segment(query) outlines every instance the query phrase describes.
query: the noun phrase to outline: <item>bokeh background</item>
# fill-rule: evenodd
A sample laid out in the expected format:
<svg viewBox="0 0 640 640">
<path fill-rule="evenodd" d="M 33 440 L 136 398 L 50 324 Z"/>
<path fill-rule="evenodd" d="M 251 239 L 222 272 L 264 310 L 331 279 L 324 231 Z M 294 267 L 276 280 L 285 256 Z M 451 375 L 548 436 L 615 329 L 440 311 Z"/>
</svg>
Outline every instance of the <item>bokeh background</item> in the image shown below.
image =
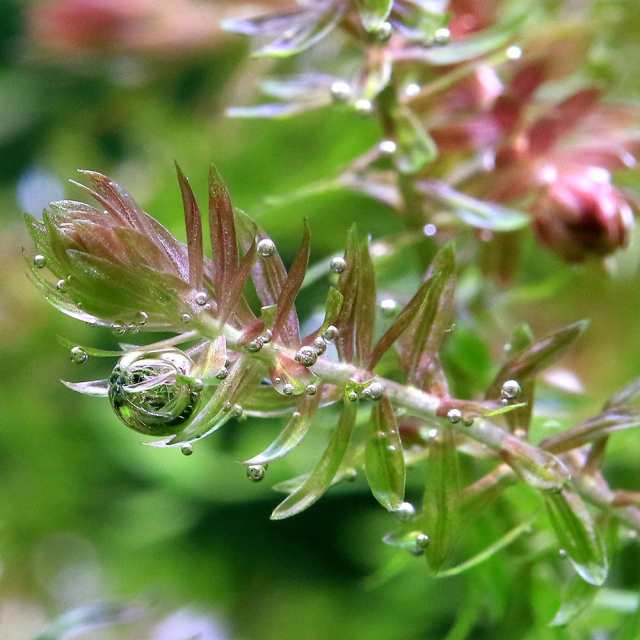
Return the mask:
<svg viewBox="0 0 640 640">
<path fill-rule="evenodd" d="M 346 111 L 327 109 L 284 122 L 228 120 L 225 107 L 254 101 L 258 79 L 272 70 L 273 63 L 249 59 L 245 40 L 221 33 L 216 23 L 223 17 L 273 8 L 277 0 L 252 2 L 117 0 L 57 2 L 84 7 L 85 13 L 47 14 L 40 3 L 0 0 L 0 591 L 0 639 L 31 640 L 62 613 L 95 602 L 119 602 L 146 608 L 140 620 L 78 635 L 83 638 L 174 640 L 367 638 L 481 639 L 610 638 L 638 601 L 640 553 L 636 542 L 625 541 L 607 586 L 590 611 L 566 631 L 547 628 L 569 573 L 544 535 L 513 553 L 500 554 L 467 575 L 440 581 L 427 577 L 423 561 L 415 560 L 397 575 L 385 578 L 395 554 L 379 540 L 394 524 L 375 504 L 362 480 L 335 488 L 315 507 L 290 521 L 271 522 L 268 517 L 278 498 L 269 486 L 306 470 L 318 454 L 324 437 L 321 421 L 301 451 L 273 467 L 262 484 L 248 482 L 239 461 L 261 450 L 277 431 L 278 420 L 235 422 L 187 458 L 174 451 L 152 451 L 118 423 L 105 402 L 77 396 L 57 380 L 101 377 L 111 364 L 90 360 L 80 372 L 56 340 L 57 334 L 99 347 L 114 347 L 118 338 L 62 317 L 47 306 L 27 281 L 21 248 L 30 249 L 21 214 L 40 214 L 47 201 L 80 194 L 65 182 L 79 168 L 97 169 L 124 183 L 144 207 L 182 238 L 184 233 L 172 161 L 178 160 L 203 198 L 208 164 L 215 161 L 228 182 L 235 202 L 267 226 L 287 261 L 296 248 L 304 215 L 309 218 L 313 237 L 313 262 L 340 250 L 347 227 L 355 220 L 376 239 L 403 227 L 385 208 L 355 194 L 335 193 L 274 206 L 266 200 L 330 175 L 378 138 L 376 123 Z M 516 322 L 527 319 L 538 334 L 585 316 L 592 326 L 555 375 L 566 390 L 550 385 L 541 394 L 537 427 L 541 436 L 596 410 L 614 389 L 640 373 L 640 298 L 638 241 L 608 264 L 565 265 L 529 240 L 524 260 L 508 290 L 484 285 L 482 270 L 468 269 L 464 279 L 466 308 L 474 312 L 461 319 L 449 355 L 470 391 L 481 388 L 494 369 L 502 346 Z M 598 35 L 586 72 L 605 82 L 616 97 L 635 102 L 640 96 L 640 14 L 634 1 L 560 2 L 545 1 L 545 11 L 578 11 L 597 26 Z M 515 490 L 482 523 L 470 547 L 486 545 L 538 504 L 528 492 Z M 613 485 L 638 490 L 638 434 L 629 431 L 614 438 L 605 470 Z M 408 275 L 410 256 L 401 255 L 380 273 L 380 290 L 407 296 L 419 274 Z M 305 68 L 340 54 L 328 45 L 297 60 L 277 65 L 283 71 Z M 322 280 L 302 294 L 300 309 L 304 319 L 312 319 L 328 283 Z M 410 475 L 411 491 L 419 496 L 421 473 Z"/>
</svg>

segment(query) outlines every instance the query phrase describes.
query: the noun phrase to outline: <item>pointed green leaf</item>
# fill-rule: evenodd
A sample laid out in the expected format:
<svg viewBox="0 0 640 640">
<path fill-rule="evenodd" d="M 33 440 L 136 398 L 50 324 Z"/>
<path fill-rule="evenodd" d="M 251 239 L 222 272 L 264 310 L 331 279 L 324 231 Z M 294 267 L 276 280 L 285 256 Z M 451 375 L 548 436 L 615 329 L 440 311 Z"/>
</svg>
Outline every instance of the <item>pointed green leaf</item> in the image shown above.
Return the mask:
<svg viewBox="0 0 640 640">
<path fill-rule="evenodd" d="M 439 428 L 439 436 L 431 443 L 427 465 L 426 484 L 423 505 L 423 515 L 421 519 L 421 528 L 429 535 L 431 542 L 426 551 L 427 560 L 432 571 L 437 574 L 451 557 L 459 531 L 459 523 L 460 479 L 457 453 L 453 429 L 449 427 Z"/>
<path fill-rule="evenodd" d="M 347 451 L 357 414 L 357 403 L 345 399 L 338 425 L 332 434 L 329 443 L 320 460 L 306 480 L 298 489 L 285 498 L 273 511 L 271 519 L 277 520 L 282 519 L 298 514 L 316 502 L 325 492 L 331 484 Z"/>
<path fill-rule="evenodd" d="M 356 0 L 356 4 L 363 25 L 366 31 L 370 32 L 374 32 L 380 29 L 382 25 L 388 18 L 393 5 L 393 0 Z"/>
<path fill-rule="evenodd" d="M 568 557 L 579 576 L 585 581 L 595 586 L 601 586 L 606 579 L 608 571 L 608 561 L 603 541 L 594 521 L 584 502 L 577 494 L 566 489 L 560 492 L 548 494 L 545 498 L 549 517 L 559 543 L 566 552 Z"/>
<path fill-rule="evenodd" d="M 386 510 L 392 511 L 398 507 L 404 500 L 406 470 L 403 449 L 395 413 L 388 398 L 384 396 L 374 406 L 371 413 L 370 426 L 370 431 L 365 450 L 365 471 L 369 485 L 374 496 Z"/>
<path fill-rule="evenodd" d="M 571 581 L 562 596 L 562 602 L 549 624 L 553 627 L 560 627 L 565 626 L 571 622 L 591 605 L 595 597 L 598 592 L 599 588 L 590 584 L 576 575 Z"/>
<path fill-rule="evenodd" d="M 455 566 L 438 573 L 439 577 L 448 577 L 461 574 L 483 563 L 514 542 L 521 536 L 531 530 L 531 520 L 518 525 L 509 531 L 503 536 L 471 558 Z"/>
<path fill-rule="evenodd" d="M 284 457 L 300 443 L 307 433 L 319 404 L 321 396 L 321 388 L 315 396 L 305 398 L 291 417 L 276 439 L 261 453 L 245 461 L 244 464 L 249 465 L 258 465 L 265 464 Z"/>
<path fill-rule="evenodd" d="M 397 149 L 394 155 L 394 161 L 398 170 L 404 174 L 416 174 L 428 164 L 436 159 L 438 153 L 436 144 L 416 116 L 407 107 L 398 106 L 393 113 Z"/>
<path fill-rule="evenodd" d="M 200 291 L 203 285 L 203 246 L 201 216 L 197 203 L 190 184 L 177 163 L 175 165 L 180 189 L 183 203 L 187 239 L 189 270 L 189 284 L 194 289 Z"/>
</svg>

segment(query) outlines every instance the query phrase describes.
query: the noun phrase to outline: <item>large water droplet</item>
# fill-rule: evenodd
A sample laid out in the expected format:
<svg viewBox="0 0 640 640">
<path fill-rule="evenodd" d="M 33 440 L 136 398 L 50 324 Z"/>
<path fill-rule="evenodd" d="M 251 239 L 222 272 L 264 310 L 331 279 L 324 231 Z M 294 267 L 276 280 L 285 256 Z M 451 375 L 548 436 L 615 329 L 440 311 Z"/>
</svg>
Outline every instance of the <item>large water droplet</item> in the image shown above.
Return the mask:
<svg viewBox="0 0 640 640">
<path fill-rule="evenodd" d="M 45 256 L 41 254 L 36 254 L 33 259 L 33 263 L 36 268 L 44 268 L 46 265 L 46 258 Z"/>
<path fill-rule="evenodd" d="M 178 349 L 147 352 L 132 352 L 121 358 L 111 374 L 108 393 L 111 404 L 117 416 L 129 427 L 144 434 L 158 436 L 174 434 L 179 432 L 193 412 L 199 394 L 188 381 L 184 380 L 183 376 L 189 376 L 193 367 L 193 362 L 189 356 Z"/>
</svg>

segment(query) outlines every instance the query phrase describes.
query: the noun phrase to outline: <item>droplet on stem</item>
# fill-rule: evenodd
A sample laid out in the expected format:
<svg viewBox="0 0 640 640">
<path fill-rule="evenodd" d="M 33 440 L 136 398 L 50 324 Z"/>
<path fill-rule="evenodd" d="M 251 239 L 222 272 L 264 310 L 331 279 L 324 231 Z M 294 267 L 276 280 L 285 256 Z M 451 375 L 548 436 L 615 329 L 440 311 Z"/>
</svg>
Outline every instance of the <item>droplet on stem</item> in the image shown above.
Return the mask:
<svg viewBox="0 0 640 640">
<path fill-rule="evenodd" d="M 275 255 L 276 249 L 275 243 L 271 239 L 267 238 L 262 238 L 258 243 L 256 248 L 257 252 L 260 257 L 265 258 L 271 257 Z"/>
<path fill-rule="evenodd" d="M 249 465 L 246 470 L 247 478 L 254 482 L 259 482 L 264 478 L 266 470 L 264 465 Z"/>
<path fill-rule="evenodd" d="M 338 274 L 343 273 L 346 268 L 346 262 L 344 258 L 339 256 L 334 256 L 330 261 L 329 267 L 331 271 Z"/>
<path fill-rule="evenodd" d="M 80 365 L 86 363 L 88 359 L 88 355 L 86 351 L 82 347 L 78 346 L 75 346 L 70 349 L 70 358 L 73 363 Z"/>
<path fill-rule="evenodd" d="M 38 254 L 33 257 L 33 263 L 35 267 L 40 269 L 45 267 L 46 265 L 46 258 L 43 254 Z"/>
</svg>

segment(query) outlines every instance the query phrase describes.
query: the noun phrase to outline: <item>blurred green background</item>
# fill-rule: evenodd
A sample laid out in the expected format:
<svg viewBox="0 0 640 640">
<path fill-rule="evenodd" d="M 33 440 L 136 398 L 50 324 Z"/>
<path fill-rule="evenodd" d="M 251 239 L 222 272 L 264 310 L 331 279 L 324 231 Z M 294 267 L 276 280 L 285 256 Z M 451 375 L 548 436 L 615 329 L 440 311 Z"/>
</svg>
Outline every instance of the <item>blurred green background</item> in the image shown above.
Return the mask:
<svg viewBox="0 0 640 640">
<path fill-rule="evenodd" d="M 589 613 L 565 631 L 547 628 L 569 573 L 544 535 L 500 555 L 466 575 L 440 581 L 429 578 L 420 559 L 386 582 L 380 573 L 395 554 L 379 540 L 395 523 L 374 502 L 362 480 L 335 488 L 312 509 L 289 521 L 268 521 L 278 497 L 269 486 L 308 469 L 323 443 L 322 420 L 299 452 L 271 468 L 262 484 L 248 483 L 239 461 L 261 450 L 277 432 L 279 420 L 234 422 L 186 459 L 173 450 L 157 451 L 141 445 L 139 436 L 118 424 L 107 403 L 74 395 L 57 380 L 103 377 L 111 364 L 92 360 L 79 371 L 56 341 L 57 334 L 102 348 L 117 344 L 114 336 L 65 319 L 48 307 L 27 281 L 20 247 L 30 252 L 21 213 L 38 214 L 49 199 L 80 196 L 66 181 L 78 167 L 104 171 L 127 186 L 143 206 L 179 236 L 184 237 L 173 160 L 179 161 L 201 198 L 205 194 L 208 163 L 215 162 L 227 180 L 236 204 L 256 217 L 272 233 L 286 261 L 292 259 L 305 215 L 311 223 L 314 262 L 341 249 L 347 227 L 355 220 L 376 239 L 403 227 L 383 206 L 353 194 L 337 193 L 272 208 L 264 200 L 330 175 L 378 139 L 376 124 L 346 111 L 323 110 L 286 122 L 232 121 L 224 117 L 224 108 L 253 101 L 259 77 L 270 71 L 270 63 L 251 61 L 244 40 L 222 35 L 214 26 L 202 42 L 164 44 L 160 36 L 148 50 L 129 50 L 121 43 L 101 43 L 61 53 L 28 27 L 32 2 L 0 0 L 0 334 L 2 401 L 0 417 L 0 639 L 31 639 L 61 612 L 98 600 L 146 604 L 149 614 L 138 623 L 89 632 L 81 637 L 166 640 L 367 638 L 480 639 L 609 638 L 633 608 L 640 583 L 640 552 L 632 540 L 624 544 L 605 591 Z M 566 394 L 548 386 L 540 397 L 538 426 L 542 435 L 596 410 L 614 389 L 640 373 L 640 296 L 637 241 L 607 270 L 595 264 L 569 268 L 528 240 L 525 259 L 508 293 L 484 282 L 482 272 L 470 267 L 462 275 L 468 316 L 461 318 L 450 354 L 473 391 L 488 378 L 513 325 L 526 318 L 538 334 L 582 317 L 591 318 L 591 328 L 563 364 L 577 372 L 585 394 Z M 616 96 L 632 101 L 640 97 L 640 13 L 632 2 L 544 2 L 550 13 L 576 6 L 600 26 L 589 72 L 607 81 Z M 527 490 L 514 489 L 478 526 L 468 548 L 483 547 L 539 505 Z M 614 485 L 637 490 L 640 446 L 634 432 L 615 437 L 605 470 Z M 407 296 L 420 275 L 404 255 L 379 273 L 381 290 Z M 312 318 L 328 284 L 323 280 L 302 295 L 299 307 L 304 319 Z M 281 67 L 287 71 L 315 64 L 313 53 Z M 242 6 L 211 1 L 214 17 Z M 410 472 L 411 493 L 420 496 L 421 471 Z"/>
</svg>

